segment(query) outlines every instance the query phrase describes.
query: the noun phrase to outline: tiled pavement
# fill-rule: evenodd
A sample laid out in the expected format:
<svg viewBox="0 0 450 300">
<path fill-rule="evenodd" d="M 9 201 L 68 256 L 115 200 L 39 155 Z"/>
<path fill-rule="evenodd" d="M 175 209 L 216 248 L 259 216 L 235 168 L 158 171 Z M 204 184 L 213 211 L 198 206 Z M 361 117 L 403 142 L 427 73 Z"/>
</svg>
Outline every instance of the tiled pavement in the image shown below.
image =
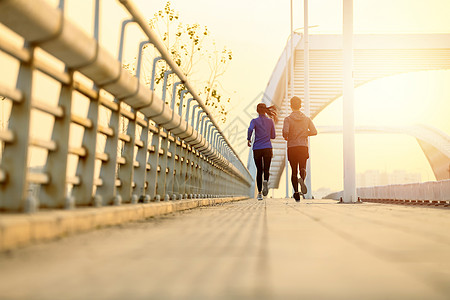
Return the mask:
<svg viewBox="0 0 450 300">
<path fill-rule="evenodd" d="M 299 204 L 290 199 L 268 199 L 261 201 L 252 199 L 190 210 L 81 234 L 0 254 L 0 299 L 450 299 L 450 210 L 427 207 L 408 207 L 393 205 L 367 203 L 361 204 L 341 204 L 328 200 L 306 200 Z"/>
</svg>

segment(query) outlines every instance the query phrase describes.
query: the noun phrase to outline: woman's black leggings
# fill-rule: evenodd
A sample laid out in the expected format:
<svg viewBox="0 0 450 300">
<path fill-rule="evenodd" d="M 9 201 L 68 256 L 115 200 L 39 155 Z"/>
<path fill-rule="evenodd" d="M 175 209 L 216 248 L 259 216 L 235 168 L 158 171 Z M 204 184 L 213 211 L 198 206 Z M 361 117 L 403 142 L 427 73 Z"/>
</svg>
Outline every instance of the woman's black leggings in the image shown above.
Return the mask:
<svg viewBox="0 0 450 300">
<path fill-rule="evenodd" d="M 268 180 L 269 178 L 269 172 L 271 161 L 273 155 L 272 148 L 264 148 L 266 149 L 261 149 L 253 150 L 253 154 L 255 163 L 257 170 L 257 176 L 256 176 L 258 192 L 262 192 L 262 177 L 264 172 L 264 180 Z"/>
</svg>

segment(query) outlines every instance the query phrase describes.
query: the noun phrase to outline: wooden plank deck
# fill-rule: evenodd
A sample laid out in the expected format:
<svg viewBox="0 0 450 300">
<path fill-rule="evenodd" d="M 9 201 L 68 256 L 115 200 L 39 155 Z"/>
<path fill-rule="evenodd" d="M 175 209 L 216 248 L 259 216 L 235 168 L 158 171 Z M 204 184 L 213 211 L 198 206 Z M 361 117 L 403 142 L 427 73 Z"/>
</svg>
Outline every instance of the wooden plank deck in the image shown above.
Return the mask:
<svg viewBox="0 0 450 300">
<path fill-rule="evenodd" d="M 361 204 L 339 204 L 330 200 L 305 200 L 297 204 L 291 199 L 268 199 L 261 201 L 252 199 L 195 209 L 124 225 L 99 230 L 0 254 L 0 299 L 403 299 L 450 299 L 450 209 L 365 203 Z"/>
</svg>

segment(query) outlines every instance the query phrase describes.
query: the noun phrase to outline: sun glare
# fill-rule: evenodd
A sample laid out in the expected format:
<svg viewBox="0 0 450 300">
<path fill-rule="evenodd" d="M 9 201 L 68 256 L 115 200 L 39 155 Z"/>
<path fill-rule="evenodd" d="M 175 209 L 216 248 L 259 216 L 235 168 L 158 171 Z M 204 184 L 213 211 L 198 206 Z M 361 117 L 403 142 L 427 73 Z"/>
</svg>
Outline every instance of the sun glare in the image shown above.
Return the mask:
<svg viewBox="0 0 450 300">
<path fill-rule="evenodd" d="M 408 126 L 416 124 L 426 124 L 450 134 L 450 122 L 448 119 L 448 113 L 450 110 L 450 87 L 445 83 L 450 81 L 450 71 L 424 71 L 413 73 L 401 74 L 388 77 L 369 82 L 355 89 L 355 125 L 358 126 Z M 325 125 L 342 125 L 342 99 L 340 98 L 331 104 L 315 118 L 315 122 Z"/>
<path fill-rule="evenodd" d="M 450 110 L 450 71 L 426 71 L 396 75 L 366 83 L 355 89 L 355 128 L 362 127 L 397 129 L 420 124 L 434 128 L 450 135 L 450 121 L 448 117 Z M 420 173 L 422 181 L 434 180 L 434 175 L 425 156 L 413 136 L 405 134 L 384 134 L 379 133 L 357 134 L 355 141 L 356 155 L 356 173 L 362 173 L 368 170 L 379 170 L 383 172 L 393 172 L 397 170 L 404 170 L 411 173 Z M 311 139 L 312 155 L 312 170 L 313 186 L 317 188 L 328 185 L 338 189 L 341 184 L 342 152 L 342 136 L 337 134 L 320 134 L 319 128 L 319 136 Z M 314 119 L 315 126 L 342 126 L 342 97 L 332 103 Z"/>
</svg>

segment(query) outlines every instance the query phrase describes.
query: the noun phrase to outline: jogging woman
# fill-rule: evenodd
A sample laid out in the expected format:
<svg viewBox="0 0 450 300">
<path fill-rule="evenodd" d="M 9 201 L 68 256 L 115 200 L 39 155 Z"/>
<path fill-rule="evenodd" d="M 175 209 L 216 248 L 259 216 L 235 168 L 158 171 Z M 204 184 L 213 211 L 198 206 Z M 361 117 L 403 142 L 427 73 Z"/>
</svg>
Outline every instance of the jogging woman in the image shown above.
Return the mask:
<svg viewBox="0 0 450 300">
<path fill-rule="evenodd" d="M 255 132 L 255 136 L 253 146 L 253 155 L 257 171 L 257 175 L 256 177 L 258 193 L 257 200 L 263 200 L 263 195 L 267 197 L 268 191 L 268 186 L 269 172 L 271 161 L 273 154 L 272 149 L 272 145 L 270 140 L 276 138 L 274 122 L 277 122 L 277 115 L 276 108 L 273 106 L 268 107 L 263 103 L 259 103 L 257 106 L 258 118 L 252 119 L 248 131 L 247 139 L 248 141 L 248 146 L 251 147 L 251 137 L 254 130 Z M 263 173 L 264 175 L 264 183 L 263 180 Z"/>
</svg>

